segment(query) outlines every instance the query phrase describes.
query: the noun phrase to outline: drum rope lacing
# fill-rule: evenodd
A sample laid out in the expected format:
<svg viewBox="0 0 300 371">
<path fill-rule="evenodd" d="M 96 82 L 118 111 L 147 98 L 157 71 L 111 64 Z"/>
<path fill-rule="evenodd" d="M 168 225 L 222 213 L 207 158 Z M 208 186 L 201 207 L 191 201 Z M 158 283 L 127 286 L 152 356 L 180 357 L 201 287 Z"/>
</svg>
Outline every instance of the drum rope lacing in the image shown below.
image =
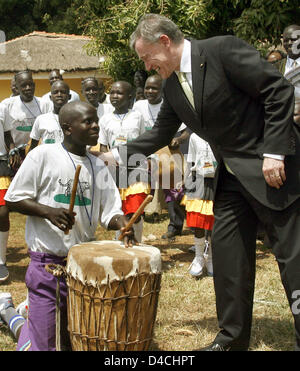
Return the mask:
<svg viewBox="0 0 300 371">
<path fill-rule="evenodd" d="M 130 287 L 125 288 L 126 281 L 125 276 L 119 283 L 128 293 L 128 294 L 115 297 L 103 297 L 107 292 L 112 290 L 110 285 L 100 284 L 96 281 L 96 285 L 89 284 L 86 278 L 84 284 L 81 279 L 80 284 L 84 285 L 83 290 L 80 290 L 75 287 L 78 282 L 73 276 L 67 274 L 67 279 L 69 288 L 72 292 L 72 298 L 81 297 L 81 306 L 83 306 L 87 299 L 90 303 L 89 310 L 84 317 L 80 316 L 76 321 L 80 321 L 80 329 L 83 322 L 85 330 L 90 327 L 89 319 L 95 305 L 98 306 L 99 304 L 105 306 L 105 302 L 110 301 L 111 303 L 111 310 L 108 316 L 108 324 L 114 315 L 114 308 L 118 301 L 124 301 L 128 302 L 132 299 L 137 299 L 136 310 L 138 313 L 141 309 L 140 305 L 142 299 L 148 296 L 152 297 L 152 295 L 160 292 L 160 279 L 158 282 L 155 277 L 160 276 L 160 274 L 153 273 L 147 276 L 145 283 L 139 284 L 140 294 L 134 295 L 130 293 L 134 284 L 135 280 L 142 276 L 138 274 L 134 275 L 134 278 Z M 104 350 L 109 350 L 109 344 L 115 344 L 115 346 L 125 347 L 136 346 L 140 345 L 147 348 L 147 344 L 152 340 L 152 336 L 140 339 L 140 325 L 138 326 L 139 330 L 138 338 L 134 340 L 119 340 L 117 334 L 114 339 L 110 339 L 106 336 L 108 332 L 108 328 L 105 328 L 104 332 L 101 337 L 100 334 L 94 336 L 77 331 L 73 327 L 74 324 L 70 325 L 69 329 L 71 337 L 77 338 L 80 343 L 83 351 L 85 343 L 85 346 L 89 347 L 93 341 L 98 351 L 104 347 Z M 149 284 L 152 286 L 151 290 L 145 294 L 144 291 Z M 95 297 L 95 292 L 99 293 L 100 297 Z M 106 289 L 102 290 L 99 288 L 103 285 Z M 71 307 L 72 300 L 71 298 L 69 302 Z M 100 331 L 100 327 L 98 328 L 97 332 Z M 129 338 L 130 332 L 129 330 L 128 336 Z"/>
<path fill-rule="evenodd" d="M 45 266 L 45 270 L 52 275 L 57 278 L 56 293 L 56 351 L 61 351 L 60 326 L 61 328 L 60 321 L 60 279 L 64 274 L 65 276 L 66 272 L 65 267 L 62 266 L 57 264 L 49 264 Z"/>
</svg>

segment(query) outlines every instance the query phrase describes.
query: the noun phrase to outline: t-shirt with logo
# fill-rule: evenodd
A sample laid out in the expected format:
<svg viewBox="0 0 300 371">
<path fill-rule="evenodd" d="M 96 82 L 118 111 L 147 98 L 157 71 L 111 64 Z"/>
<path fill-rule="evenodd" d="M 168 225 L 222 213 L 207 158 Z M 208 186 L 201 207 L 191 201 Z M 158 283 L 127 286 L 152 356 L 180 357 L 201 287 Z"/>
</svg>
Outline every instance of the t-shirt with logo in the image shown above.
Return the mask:
<svg viewBox="0 0 300 371">
<path fill-rule="evenodd" d="M 3 156 L 7 154 L 7 151 L 5 143 L 4 133 L 11 130 L 12 128 L 10 123 L 5 121 L 5 105 L 2 103 L 0 103 L 0 156 Z"/>
<path fill-rule="evenodd" d="M 129 110 L 126 114 L 120 115 L 113 113 L 109 113 L 104 115 L 99 121 L 100 130 L 98 142 L 103 145 L 107 145 L 110 149 L 116 147 L 120 145 L 124 145 L 133 140 L 145 132 L 144 118 L 138 111 Z"/>
<path fill-rule="evenodd" d="M 162 100 L 160 103 L 156 104 L 150 104 L 147 99 L 143 100 L 140 100 L 134 103 L 133 110 L 140 112 L 143 115 L 145 123 L 145 129 L 147 130 L 151 130 L 154 125 L 161 106 L 162 104 Z"/>
<path fill-rule="evenodd" d="M 30 138 L 38 141 L 41 139 L 43 144 L 62 143 L 64 138 L 63 132 L 59 123 L 58 115 L 53 112 L 49 113 L 43 114 L 37 117 L 33 125 L 32 130 L 30 134 Z"/>
<path fill-rule="evenodd" d="M 26 199 L 32 199 L 39 203 L 52 207 L 69 209 L 70 200 L 76 166 L 81 164 L 81 169 L 75 201 L 74 211 L 77 215 L 72 229 L 67 235 L 48 220 L 40 217 L 32 216 L 27 216 L 25 238 L 30 250 L 60 256 L 66 256 L 70 247 L 78 243 L 90 241 L 94 236 L 99 220 L 106 229 L 113 215 L 122 214 L 120 194 L 107 168 L 102 160 L 90 154 L 79 156 L 67 152 L 61 144 L 50 144 L 38 146 L 29 152 L 13 180 L 5 197 L 6 201 L 16 202 Z"/>
<path fill-rule="evenodd" d="M 16 147 L 25 144 L 27 144 L 30 139 L 30 133 L 33 126 L 34 122 L 39 115 L 46 112 L 40 98 L 35 96 L 31 102 L 23 102 L 19 95 L 11 98 L 10 102 L 6 105 L 6 112 L 5 119 L 12 127 L 11 134 Z"/>
</svg>

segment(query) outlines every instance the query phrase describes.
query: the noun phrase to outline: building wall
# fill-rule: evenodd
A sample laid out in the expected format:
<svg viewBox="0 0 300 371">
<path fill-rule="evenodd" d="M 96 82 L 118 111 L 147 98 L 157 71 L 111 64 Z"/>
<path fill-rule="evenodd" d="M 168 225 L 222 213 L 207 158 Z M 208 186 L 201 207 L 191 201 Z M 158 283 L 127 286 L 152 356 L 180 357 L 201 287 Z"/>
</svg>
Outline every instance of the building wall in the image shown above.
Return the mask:
<svg viewBox="0 0 300 371">
<path fill-rule="evenodd" d="M 10 80 L 1 80 L 0 83 L 0 101 L 1 101 L 6 98 L 10 96 L 11 94 L 10 84 Z"/>
<path fill-rule="evenodd" d="M 82 71 L 78 72 L 70 73 L 65 73 L 63 76 L 65 82 L 69 85 L 71 90 L 73 90 L 79 94 L 81 99 L 83 99 L 81 92 L 81 80 L 86 77 L 90 76 L 94 76 L 103 80 L 105 85 L 105 86 L 109 86 L 110 79 L 107 75 L 98 73 L 97 71 Z M 40 97 L 46 93 L 50 91 L 50 86 L 48 77 L 49 73 L 38 73 L 32 75 L 35 83 L 35 96 Z M 13 74 L 0 74 L 0 101 L 10 96 L 11 92 L 10 84 Z"/>
</svg>

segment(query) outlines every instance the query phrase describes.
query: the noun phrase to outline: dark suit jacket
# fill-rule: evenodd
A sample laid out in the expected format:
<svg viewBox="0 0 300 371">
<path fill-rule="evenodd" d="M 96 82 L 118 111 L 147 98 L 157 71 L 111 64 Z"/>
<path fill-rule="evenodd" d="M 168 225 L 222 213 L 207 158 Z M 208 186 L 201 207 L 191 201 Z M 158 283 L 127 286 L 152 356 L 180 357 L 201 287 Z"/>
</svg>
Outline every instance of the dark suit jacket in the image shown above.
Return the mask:
<svg viewBox="0 0 300 371">
<path fill-rule="evenodd" d="M 222 36 L 200 41 L 192 40 L 192 73 L 194 98 L 196 111 L 194 110 L 185 96 L 175 73 L 166 80 L 164 86 L 164 100 L 154 128 L 127 145 L 127 156 L 137 153 L 148 155 L 168 144 L 182 122 L 203 139 L 209 142 L 219 163 L 226 161 L 245 188 L 261 203 L 273 209 L 284 209 L 300 196 L 300 133 L 293 123 L 294 95 L 293 86 L 268 62 L 264 60 L 256 50 L 243 41 L 233 36 Z M 279 191 L 268 186 L 262 174 L 262 162 L 264 153 L 285 155 L 285 163 L 287 180 Z"/>
</svg>

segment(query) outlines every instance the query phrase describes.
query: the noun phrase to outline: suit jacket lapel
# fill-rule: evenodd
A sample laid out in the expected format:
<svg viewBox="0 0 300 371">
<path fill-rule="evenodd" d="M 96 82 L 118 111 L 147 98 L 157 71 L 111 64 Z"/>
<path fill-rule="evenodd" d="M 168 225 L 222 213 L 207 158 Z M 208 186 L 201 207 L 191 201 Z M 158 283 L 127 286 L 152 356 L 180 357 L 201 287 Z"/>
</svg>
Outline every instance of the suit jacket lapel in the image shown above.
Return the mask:
<svg viewBox="0 0 300 371">
<path fill-rule="evenodd" d="M 206 61 L 205 56 L 202 55 L 203 51 L 198 45 L 196 40 L 192 40 L 191 54 L 192 62 L 192 74 L 193 92 L 195 105 L 195 109 L 201 118 L 202 103 L 203 101 L 203 96 L 204 80 L 206 68 Z"/>
</svg>

